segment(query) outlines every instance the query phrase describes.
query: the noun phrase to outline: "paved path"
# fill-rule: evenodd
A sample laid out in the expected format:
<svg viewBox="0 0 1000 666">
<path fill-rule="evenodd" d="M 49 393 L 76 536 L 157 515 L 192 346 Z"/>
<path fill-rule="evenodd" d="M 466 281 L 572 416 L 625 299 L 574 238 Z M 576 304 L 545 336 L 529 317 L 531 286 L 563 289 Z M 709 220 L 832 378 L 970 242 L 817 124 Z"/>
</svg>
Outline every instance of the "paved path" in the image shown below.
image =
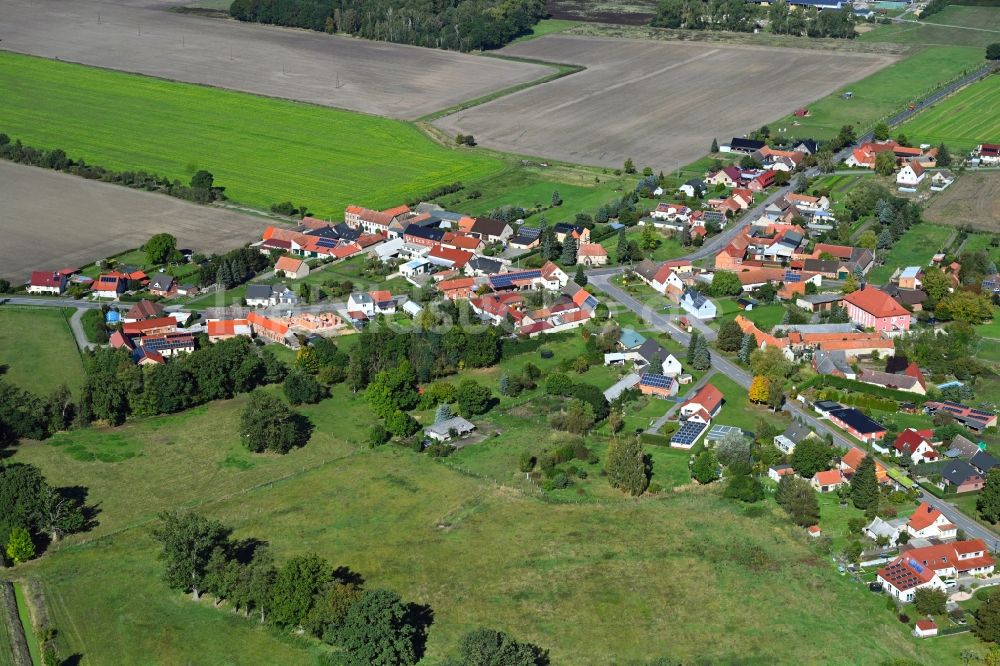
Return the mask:
<svg viewBox="0 0 1000 666">
<path fill-rule="evenodd" d="M 87 337 L 82 324 L 82 318 L 89 308 L 77 308 L 73 315 L 69 318 L 69 324 L 78 345 L 81 351 L 85 351 L 96 347 L 95 343 L 91 343 Z"/>
</svg>

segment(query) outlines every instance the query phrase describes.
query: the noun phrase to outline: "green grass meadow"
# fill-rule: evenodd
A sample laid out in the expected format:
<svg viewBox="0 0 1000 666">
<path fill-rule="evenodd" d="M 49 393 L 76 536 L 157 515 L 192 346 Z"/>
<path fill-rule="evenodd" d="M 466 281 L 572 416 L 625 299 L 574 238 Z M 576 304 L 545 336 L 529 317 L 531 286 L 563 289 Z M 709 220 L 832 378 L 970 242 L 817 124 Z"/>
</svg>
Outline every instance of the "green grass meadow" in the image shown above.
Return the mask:
<svg viewBox="0 0 1000 666">
<path fill-rule="evenodd" d="M 919 114 L 900 127 L 899 131 L 905 134 L 913 144 L 924 143 L 938 144 L 944 142 L 956 153 L 964 153 L 983 143 L 1000 143 L 1000 76 L 994 75 L 971 85 Z"/>
<path fill-rule="evenodd" d="M 920 24 L 908 22 L 882 25 L 857 37 L 859 42 L 891 42 L 921 45 L 945 45 L 985 47 L 996 40 L 997 36 L 995 32 L 989 32 L 990 27 L 995 30 L 1000 23 L 1000 7 L 975 7 L 952 5 L 920 22 Z"/>
<path fill-rule="evenodd" d="M 447 148 L 434 142 L 412 124 L 363 114 L 194 85 L 173 82 L 0 52 L 0 88 L 6 92 L 0 110 L 0 130 L 33 146 L 65 149 L 71 158 L 114 169 L 146 170 L 186 181 L 198 168 L 210 170 L 231 200 L 266 209 L 274 202 L 292 200 L 320 215 L 342 215 L 345 205 L 353 202 L 374 207 L 389 207 L 447 183 L 473 181 L 502 171 L 504 161 L 476 150 Z"/>
<path fill-rule="evenodd" d="M 309 410 L 324 436 L 283 457 L 240 454 L 232 425 L 243 400 L 217 403 L 200 412 L 127 425 L 143 454 L 123 462 L 78 461 L 41 442 L 20 446 L 13 460 L 37 462 L 54 481 L 84 484 L 103 508 L 96 532 L 66 539 L 56 550 L 17 571 L 43 580 L 43 595 L 62 651 L 100 662 L 141 663 L 155 654 L 158 663 L 312 664 L 323 650 L 318 644 L 261 627 L 205 600 L 197 603 L 164 587 L 149 530 L 154 513 L 170 506 L 193 507 L 236 527 L 236 536 L 268 539 L 279 560 L 312 550 L 363 575 L 371 586 L 386 586 L 435 609 L 425 664 L 438 664 L 464 632 L 481 625 L 501 628 L 551 649 L 554 663 L 609 664 L 664 655 L 690 663 L 836 663 L 845 631 L 852 636 L 851 657 L 859 663 L 878 663 L 890 656 L 907 656 L 927 665 L 953 659 L 964 640 L 917 643 L 885 608 L 882 599 L 836 575 L 827 558 L 816 555 L 808 538 L 770 504 L 750 512 L 707 489 L 693 488 L 644 500 L 559 501 L 481 479 L 412 452 L 391 447 L 369 452 L 328 435 L 358 406 L 354 398 L 341 394 Z M 686 455 L 657 450 L 652 457 L 677 477 L 686 465 Z M 180 433 L 171 445 L 157 440 L 158 432 Z M 225 463 L 234 454 L 244 459 L 243 466 Z M 136 487 L 143 487 L 143 502 L 135 502 Z"/>
<path fill-rule="evenodd" d="M 955 232 L 952 228 L 927 223 L 923 223 L 912 228 L 900 238 L 888 253 L 883 264 L 872 269 L 868 276 L 868 281 L 877 284 L 882 284 L 889 279 L 896 268 L 902 268 L 908 266 L 926 266 L 934 254 L 945 249 L 944 245 Z"/>
<path fill-rule="evenodd" d="M 843 125 L 853 125 L 859 135 L 868 130 L 880 120 L 902 109 L 910 102 L 968 71 L 980 66 L 984 61 L 984 50 L 978 47 L 944 46 L 925 49 L 914 55 L 899 61 L 861 80 L 848 85 L 829 95 L 807 106 L 810 116 L 802 118 L 788 116 L 770 125 L 788 128 L 787 134 L 794 137 L 833 138 Z M 840 96 L 843 91 L 853 91 L 853 99 L 845 100 Z"/>
<path fill-rule="evenodd" d="M 19 308 L 4 305 L 0 310 L 0 367 L 7 367 L 0 378 L 13 384 L 45 395 L 65 383 L 73 392 L 81 387 L 83 380 L 83 367 L 76 343 L 69 326 L 68 318 L 74 311 L 57 308 Z"/>
</svg>

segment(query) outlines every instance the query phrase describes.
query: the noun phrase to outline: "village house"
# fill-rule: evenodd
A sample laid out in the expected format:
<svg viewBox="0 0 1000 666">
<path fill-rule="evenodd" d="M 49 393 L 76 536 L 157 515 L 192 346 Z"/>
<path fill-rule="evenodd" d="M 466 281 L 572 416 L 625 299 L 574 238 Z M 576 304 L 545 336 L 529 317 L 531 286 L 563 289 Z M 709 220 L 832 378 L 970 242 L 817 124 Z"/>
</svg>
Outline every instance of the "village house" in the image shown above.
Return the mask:
<svg viewBox="0 0 1000 666">
<path fill-rule="evenodd" d="M 289 345 L 290 327 L 277 319 L 268 317 L 255 311 L 251 311 L 247 316 L 247 320 L 250 325 L 254 335 L 279 344 Z"/>
<path fill-rule="evenodd" d="M 961 575 L 989 575 L 994 571 L 995 563 L 983 539 L 971 539 L 943 544 L 936 544 L 923 547 L 903 546 L 900 555 L 915 561 L 922 566 L 930 568 L 942 579 L 953 579 Z"/>
<path fill-rule="evenodd" d="M 955 178 L 954 174 L 947 169 L 943 169 L 933 174 L 931 178 L 931 190 L 935 192 L 942 191 L 948 187 L 954 182 Z"/>
<path fill-rule="evenodd" d="M 823 493 L 834 492 L 847 481 L 839 469 L 830 470 L 817 472 L 810 481 L 810 484 L 816 492 Z"/>
<path fill-rule="evenodd" d="M 177 329 L 177 320 L 169 316 L 163 316 L 161 317 L 141 320 L 122 324 L 121 331 L 127 336 L 137 336 L 152 335 L 175 332 Z"/>
<path fill-rule="evenodd" d="M 916 187 L 925 178 L 926 174 L 923 167 L 919 161 L 914 160 L 906 163 L 896 175 L 896 184 L 907 187 Z"/>
<path fill-rule="evenodd" d="M 780 482 L 781 478 L 785 476 L 794 476 L 796 471 L 789 465 L 778 465 L 768 468 L 768 477 L 776 483 Z"/>
<path fill-rule="evenodd" d="M 889 296 L 871 285 L 867 285 L 862 288 L 846 295 L 843 300 L 847 308 L 848 315 L 852 321 L 864 327 L 887 333 L 909 331 L 911 314 Z"/>
<path fill-rule="evenodd" d="M 155 352 L 162 357 L 171 357 L 181 353 L 192 353 L 195 349 L 195 338 L 193 334 L 179 331 L 144 335 L 134 339 L 137 346 L 136 351 L 146 350 Z M 137 357 L 135 361 L 140 362 Z"/>
<path fill-rule="evenodd" d="M 669 398 L 676 395 L 679 386 L 676 380 L 672 377 L 656 373 L 643 373 L 640 377 L 638 384 L 641 394 L 662 398 Z"/>
<path fill-rule="evenodd" d="M 248 319 L 231 319 L 229 320 L 211 320 L 206 323 L 206 331 L 209 341 L 213 343 L 239 336 L 248 337 L 252 337 L 252 330 Z"/>
<path fill-rule="evenodd" d="M 946 490 L 953 490 L 956 495 L 968 492 L 977 492 L 985 486 L 985 475 L 976 469 L 969 463 L 963 460 L 950 460 L 941 472 L 941 482 L 938 486 Z"/>
<path fill-rule="evenodd" d="M 989 411 L 972 408 L 962 404 L 950 401 L 926 401 L 924 405 L 924 410 L 928 415 L 933 415 L 940 411 L 948 412 L 957 422 L 974 431 L 979 432 L 987 428 L 997 426 L 997 414 Z"/>
<path fill-rule="evenodd" d="M 867 456 L 866 452 L 857 447 L 851 447 L 841 458 L 838 467 L 843 473 L 847 479 L 851 479 L 854 475 L 862 462 Z M 875 459 L 876 479 L 880 485 L 893 483 L 888 475 L 888 471 L 882 463 Z"/>
<path fill-rule="evenodd" d="M 146 299 L 142 299 L 129 308 L 122 318 L 122 323 L 132 323 L 157 318 L 163 316 L 164 310 L 163 306 Z"/>
<path fill-rule="evenodd" d="M 275 275 L 289 279 L 300 279 L 307 276 L 310 270 L 308 265 L 305 261 L 288 256 L 281 256 L 275 264 Z"/>
<path fill-rule="evenodd" d="M 164 272 L 160 272 L 150 277 L 147 289 L 152 295 L 166 298 L 176 294 L 176 281 L 173 276 Z"/>
<path fill-rule="evenodd" d="M 441 442 L 449 441 L 455 438 L 465 437 L 477 428 L 474 424 L 460 416 L 454 416 L 454 417 L 437 422 L 425 428 L 424 433 L 429 438 Z"/>
<path fill-rule="evenodd" d="M 905 555 L 901 555 L 877 572 L 876 581 L 882 584 L 884 592 L 902 602 L 912 602 L 916 591 L 923 588 L 937 589 L 942 591 L 946 590 L 946 585 L 932 568 L 921 565 L 916 561 Z"/>
<path fill-rule="evenodd" d="M 98 298 L 106 298 L 117 299 L 120 295 L 126 291 L 128 279 L 125 275 L 117 272 L 110 272 L 112 273 L 102 274 L 93 282 L 91 287 L 93 295 Z"/>
<path fill-rule="evenodd" d="M 849 433 L 856 438 L 866 443 L 883 439 L 886 433 L 885 427 L 868 417 L 862 412 L 854 408 L 840 408 L 828 412 L 827 416 L 831 422 Z"/>
<path fill-rule="evenodd" d="M 915 393 L 922 395 L 926 393 L 925 387 L 917 377 L 912 376 L 905 374 L 895 374 L 884 372 L 864 369 L 857 375 L 857 380 L 864 383 L 879 386 L 893 390 L 897 390 Z"/>
<path fill-rule="evenodd" d="M 490 218 L 476 218 L 468 231 L 469 234 L 479 237 L 485 242 L 489 244 L 498 243 L 503 243 L 513 235 L 513 230 L 511 226 L 503 221 Z"/>
<path fill-rule="evenodd" d="M 1000 144 L 980 144 L 974 149 L 973 153 L 977 165 L 982 166 L 993 166 L 1000 165 Z"/>
<path fill-rule="evenodd" d="M 954 539 L 957 533 L 957 527 L 937 509 L 923 501 L 906 522 L 905 528 L 909 535 L 916 538 Z"/>
<path fill-rule="evenodd" d="M 773 442 L 776 447 L 786 455 L 793 453 L 797 445 L 806 439 L 816 436 L 813 431 L 807 424 L 795 419 L 782 433 L 774 437 Z"/>
<path fill-rule="evenodd" d="M 609 260 L 607 252 L 604 247 L 596 243 L 581 243 L 578 248 L 577 253 L 577 264 L 588 266 L 606 266 Z"/>
<path fill-rule="evenodd" d="M 246 287 L 244 299 L 248 307 L 268 307 L 280 305 L 294 305 L 298 303 L 298 298 L 291 289 L 284 285 L 251 284 Z"/>
<path fill-rule="evenodd" d="M 931 618 L 924 618 L 915 623 L 912 635 L 917 638 L 926 638 L 933 637 L 938 635 L 938 626 Z"/>
<path fill-rule="evenodd" d="M 904 529 L 905 519 L 897 518 L 887 521 L 877 516 L 863 528 L 864 535 L 873 540 L 885 539 L 886 545 L 890 547 L 896 547 L 900 534 Z"/>
<path fill-rule="evenodd" d="M 43 294 L 60 295 L 65 291 L 67 284 L 67 277 L 59 272 L 37 271 L 33 271 L 31 275 L 26 291 L 30 294 Z"/>
<path fill-rule="evenodd" d="M 929 429 L 918 430 L 913 428 L 907 428 L 899 434 L 890 447 L 886 447 L 884 442 L 874 444 L 873 448 L 884 454 L 892 453 L 896 457 L 908 457 L 913 464 L 933 462 L 939 459 L 939 455 L 933 440 L 933 430 Z"/>
<path fill-rule="evenodd" d="M 718 414 L 723 402 L 723 393 L 711 383 L 707 383 L 679 407 L 682 420 L 693 420 L 707 425 L 712 418 Z"/>
<path fill-rule="evenodd" d="M 681 297 L 680 302 L 681 307 L 691 315 L 703 320 L 715 318 L 717 311 L 715 303 L 702 293 L 695 289 L 689 287 L 684 290 Z"/>
</svg>

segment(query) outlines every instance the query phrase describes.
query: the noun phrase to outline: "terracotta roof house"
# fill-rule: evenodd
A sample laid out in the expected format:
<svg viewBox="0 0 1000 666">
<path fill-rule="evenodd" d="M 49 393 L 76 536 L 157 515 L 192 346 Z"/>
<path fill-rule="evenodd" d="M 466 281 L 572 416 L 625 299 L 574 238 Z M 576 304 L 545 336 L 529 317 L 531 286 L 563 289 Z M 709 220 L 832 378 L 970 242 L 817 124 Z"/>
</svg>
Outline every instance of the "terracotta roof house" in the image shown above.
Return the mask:
<svg viewBox="0 0 1000 666">
<path fill-rule="evenodd" d="M 851 321 L 867 328 L 871 328 L 881 332 L 908 331 L 910 326 L 910 313 L 892 298 L 874 286 L 868 285 L 863 288 L 846 295 L 843 300 L 847 308 Z"/>
<path fill-rule="evenodd" d="M 921 638 L 933 637 L 938 635 L 938 627 L 932 619 L 926 618 L 916 622 L 912 633 L 914 637 Z"/>
<path fill-rule="evenodd" d="M 49 294 L 58 295 L 62 294 L 66 287 L 67 283 L 67 277 L 59 272 L 35 271 L 31 273 L 30 280 L 26 292 L 32 294 Z"/>
<path fill-rule="evenodd" d="M 461 269 L 475 256 L 470 252 L 454 249 L 447 248 L 440 245 L 435 245 L 426 258 L 433 264 L 447 268 L 454 268 Z"/>
<path fill-rule="evenodd" d="M 884 591 L 900 601 L 907 602 L 913 601 L 916 590 L 923 588 L 943 590 L 947 589 L 944 583 L 933 569 L 922 565 L 905 555 L 901 555 L 878 571 L 876 580 L 883 584 Z"/>
<path fill-rule="evenodd" d="M 906 530 L 912 537 L 923 538 L 935 538 L 944 539 L 955 538 L 957 531 L 957 527 L 937 509 L 923 501 L 906 523 Z"/>
<path fill-rule="evenodd" d="M 122 332 L 126 335 L 152 335 L 173 332 L 177 330 L 177 320 L 169 316 L 155 318 L 126 323 L 122 325 Z"/>
<path fill-rule="evenodd" d="M 299 279 L 308 275 L 310 270 L 308 264 L 302 260 L 287 256 L 282 256 L 277 261 L 274 268 L 276 273 L 281 272 L 283 276 L 289 279 Z"/>
<path fill-rule="evenodd" d="M 949 401 L 929 401 L 924 404 L 924 411 L 932 415 L 940 411 L 945 411 L 951 414 L 954 419 L 968 428 L 978 432 L 986 428 L 997 426 L 997 414 L 989 411 L 972 408 L 962 404 Z"/>
<path fill-rule="evenodd" d="M 680 413 L 683 418 L 696 420 L 706 424 L 720 411 L 724 397 L 721 391 L 710 383 L 707 383 L 690 398 L 683 403 L 680 408 Z"/>
<path fill-rule="evenodd" d="M 112 272 L 113 273 L 102 274 L 94 281 L 91 288 L 94 295 L 100 298 L 116 298 L 126 290 L 128 281 L 126 276 L 120 273 Z"/>
<path fill-rule="evenodd" d="M 216 320 L 207 322 L 206 327 L 206 331 L 210 342 L 215 342 L 239 336 L 244 336 L 249 337 L 253 334 L 248 319 L 235 319 L 233 320 Z"/>
<path fill-rule="evenodd" d="M 867 453 L 857 447 L 853 447 L 843 455 L 839 467 L 848 479 L 852 477 L 865 457 L 867 457 Z M 876 459 L 875 461 L 876 473 L 876 478 L 879 484 L 883 484 L 890 483 L 888 472 L 884 465 Z"/>
<path fill-rule="evenodd" d="M 287 344 L 286 337 L 290 330 L 289 326 L 275 319 L 270 318 L 255 311 L 251 311 L 247 316 L 247 320 L 251 327 L 255 335 L 282 344 Z"/>
<path fill-rule="evenodd" d="M 581 243 L 578 248 L 577 253 L 577 264 L 589 266 L 602 266 L 608 264 L 608 254 L 604 247 L 596 243 Z"/>
<path fill-rule="evenodd" d="M 891 447 L 892 454 L 898 457 L 908 456 L 913 464 L 932 462 L 939 459 L 939 454 L 933 443 L 933 431 L 929 429 L 918 430 L 913 428 L 907 428 L 897 436 Z"/>
<path fill-rule="evenodd" d="M 824 493 L 836 491 L 842 485 L 847 482 L 840 469 L 821 471 L 816 473 L 811 480 L 810 483 L 817 492 Z"/>
<path fill-rule="evenodd" d="M 995 562 L 982 538 L 922 547 L 903 547 L 901 554 L 923 566 L 932 569 L 938 576 L 950 578 L 960 575 L 977 575 L 993 573 Z"/>
</svg>

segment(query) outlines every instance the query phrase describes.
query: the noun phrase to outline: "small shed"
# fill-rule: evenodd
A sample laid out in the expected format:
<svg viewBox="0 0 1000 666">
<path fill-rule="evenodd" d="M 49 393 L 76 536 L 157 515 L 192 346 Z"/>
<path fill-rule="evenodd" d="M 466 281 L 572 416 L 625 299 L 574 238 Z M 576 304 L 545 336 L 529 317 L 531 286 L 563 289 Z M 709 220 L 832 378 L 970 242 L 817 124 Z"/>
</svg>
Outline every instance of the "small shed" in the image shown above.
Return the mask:
<svg viewBox="0 0 1000 666">
<path fill-rule="evenodd" d="M 932 637 L 938 635 L 938 628 L 935 622 L 928 618 L 916 622 L 913 630 L 913 634 L 915 637 L 922 638 Z"/>
</svg>

